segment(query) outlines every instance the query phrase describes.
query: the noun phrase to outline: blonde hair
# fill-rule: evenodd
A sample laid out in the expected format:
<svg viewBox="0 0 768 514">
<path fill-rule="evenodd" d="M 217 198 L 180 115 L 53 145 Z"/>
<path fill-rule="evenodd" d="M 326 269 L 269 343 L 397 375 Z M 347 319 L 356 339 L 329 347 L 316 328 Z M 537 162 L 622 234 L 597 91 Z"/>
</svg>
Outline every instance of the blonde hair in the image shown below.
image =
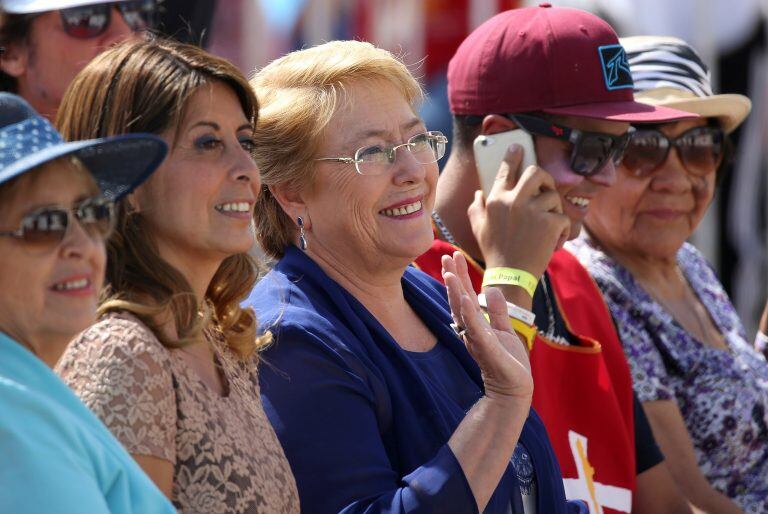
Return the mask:
<svg viewBox="0 0 768 514">
<path fill-rule="evenodd" d="M 113 47 L 94 59 L 77 75 L 65 94 L 57 114 L 57 124 L 63 136 L 69 140 L 89 139 L 133 132 L 147 132 L 159 134 L 172 127 L 179 129 L 188 100 L 202 86 L 217 81 L 226 84 L 236 93 L 246 117 L 255 124 L 258 112 L 257 100 L 246 79 L 231 63 L 195 47 L 168 40 L 134 41 Z M 222 332 L 230 348 L 241 357 L 247 358 L 271 340 L 270 333 L 257 338 L 257 320 L 252 310 L 240 308 L 240 303 L 251 291 L 257 280 L 259 264 L 246 253 L 229 256 L 222 262 L 205 293 L 204 306 L 198 304 L 190 285 L 182 273 L 161 257 L 156 244 L 149 234 L 147 221 L 141 213 L 132 212 L 124 199 L 119 206 L 116 230 L 107 245 L 108 257 L 106 284 L 98 314 L 122 310 L 129 311 L 146 324 L 166 347 L 178 347 L 199 340 L 204 331 L 216 328 Z M 160 330 L 168 315 L 172 316 L 179 339 L 171 340 Z"/>
<path fill-rule="evenodd" d="M 250 82 L 260 101 L 260 116 L 255 136 L 256 142 L 254 155 L 260 169 L 264 190 L 257 200 L 255 224 L 257 239 L 268 255 L 274 258 L 281 258 L 285 250 L 297 237 L 297 228 L 266 187 L 281 185 L 293 191 L 301 191 L 310 186 L 314 178 L 314 159 L 317 155 L 324 131 L 334 115 L 343 105 L 345 87 L 354 81 L 386 81 L 401 90 L 406 100 L 414 109 L 423 97 L 422 89 L 405 64 L 389 52 L 365 42 L 355 41 L 333 41 L 311 48 L 293 52 L 273 62 L 258 72 Z"/>
</svg>

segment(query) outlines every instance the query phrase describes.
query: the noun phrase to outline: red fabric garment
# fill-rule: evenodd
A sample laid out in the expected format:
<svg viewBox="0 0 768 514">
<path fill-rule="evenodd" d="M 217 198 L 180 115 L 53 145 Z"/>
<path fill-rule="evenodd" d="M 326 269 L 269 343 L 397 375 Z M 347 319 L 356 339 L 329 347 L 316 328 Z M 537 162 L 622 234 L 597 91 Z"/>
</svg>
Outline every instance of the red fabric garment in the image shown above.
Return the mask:
<svg viewBox="0 0 768 514">
<path fill-rule="evenodd" d="M 611 514 L 631 511 L 631 500 L 636 484 L 633 406 L 631 376 L 611 316 L 599 290 L 585 268 L 569 253 L 561 250 L 554 254 L 547 269 L 557 305 L 568 328 L 581 342 L 580 346 L 556 344 L 537 335 L 530 357 L 535 387 L 532 405 L 543 419 L 563 473 L 567 497 L 583 499 L 589 503 L 591 513 Z M 441 281 L 441 257 L 457 250 L 454 246 L 436 239 L 430 249 L 415 261 L 416 266 Z M 468 269 L 476 292 L 480 289 L 483 269 L 473 260 Z"/>
</svg>

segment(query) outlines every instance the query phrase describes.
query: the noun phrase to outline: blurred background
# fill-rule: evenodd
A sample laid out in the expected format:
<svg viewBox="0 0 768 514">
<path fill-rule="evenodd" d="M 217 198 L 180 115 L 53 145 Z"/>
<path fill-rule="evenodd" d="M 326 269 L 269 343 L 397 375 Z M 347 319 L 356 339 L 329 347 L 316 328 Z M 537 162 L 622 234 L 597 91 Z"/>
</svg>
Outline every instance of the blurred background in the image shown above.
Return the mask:
<svg viewBox="0 0 768 514">
<path fill-rule="evenodd" d="M 750 338 L 754 335 L 768 291 L 768 254 L 766 247 L 768 228 L 766 161 L 768 151 L 768 61 L 766 51 L 768 0 L 566 0 L 549 2 L 554 5 L 576 7 L 593 12 L 610 22 L 620 36 L 645 35 L 677 36 L 691 43 L 710 66 L 715 93 L 740 93 L 749 96 L 754 104 L 751 116 L 733 136 L 738 148 L 733 168 L 722 182 L 714 204 L 691 241 L 702 250 L 716 269 L 744 321 Z M 394 52 L 407 63 L 426 87 L 429 95 L 421 111 L 430 129 L 452 132 L 446 93 L 446 68 L 451 56 L 464 37 L 481 23 L 501 10 L 540 3 L 520 0 L 164 0 L 163 32 L 201 46 L 236 63 L 247 75 L 289 51 L 335 39 L 363 39 Z"/>
</svg>

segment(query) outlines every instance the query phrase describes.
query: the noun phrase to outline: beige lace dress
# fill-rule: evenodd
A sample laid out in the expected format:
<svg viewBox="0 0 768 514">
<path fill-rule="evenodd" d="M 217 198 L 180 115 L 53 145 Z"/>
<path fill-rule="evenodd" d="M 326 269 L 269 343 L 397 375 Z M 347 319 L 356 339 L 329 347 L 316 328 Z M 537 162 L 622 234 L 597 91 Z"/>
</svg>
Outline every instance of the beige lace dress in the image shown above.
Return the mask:
<svg viewBox="0 0 768 514">
<path fill-rule="evenodd" d="M 268 514 L 299 513 L 298 493 L 288 462 L 263 409 L 259 394 L 256 364 L 239 361 L 219 337 L 209 337 L 226 382 L 224 396 L 210 389 L 178 354 L 179 350 L 167 350 L 146 326 L 129 313 L 108 315 L 81 334 L 70 345 L 56 366 L 57 373 L 100 418 L 130 453 L 165 459 L 174 465 L 173 502 L 180 512 L 205 514 L 228 513 L 251 513 Z"/>
</svg>

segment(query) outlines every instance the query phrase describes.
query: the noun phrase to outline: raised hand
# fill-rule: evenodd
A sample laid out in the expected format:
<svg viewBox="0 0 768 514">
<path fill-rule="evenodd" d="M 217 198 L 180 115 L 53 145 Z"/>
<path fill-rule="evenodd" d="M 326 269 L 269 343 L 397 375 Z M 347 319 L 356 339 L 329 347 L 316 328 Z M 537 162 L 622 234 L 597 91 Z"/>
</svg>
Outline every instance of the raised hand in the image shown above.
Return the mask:
<svg viewBox="0 0 768 514">
<path fill-rule="evenodd" d="M 522 149 L 519 145 L 510 145 L 488 198 L 484 198 L 482 191 L 477 191 L 473 202 L 467 212 L 476 239 L 488 267 L 509 267 L 522 269 L 538 277 L 542 275 L 554 251 L 562 246 L 568 238 L 570 227 L 569 218 L 563 212 L 560 197 L 555 187 L 555 182 L 551 175 L 538 166 L 530 166 L 526 169 L 521 169 Z"/>
<path fill-rule="evenodd" d="M 501 292 L 494 288 L 488 288 L 485 292 L 488 306 L 487 310 L 490 322 L 485 319 L 470 281 L 466 260 L 460 252 L 455 252 L 453 256 L 443 256 L 442 261 L 443 270 L 442 275 L 448 291 L 448 298 L 454 323 L 466 330 L 464 340 L 466 347 L 481 369 L 487 397 L 503 401 L 526 402 L 530 403 L 533 390 L 533 383 L 528 356 L 524 345 L 511 328 L 507 312 L 506 302 Z"/>
</svg>

